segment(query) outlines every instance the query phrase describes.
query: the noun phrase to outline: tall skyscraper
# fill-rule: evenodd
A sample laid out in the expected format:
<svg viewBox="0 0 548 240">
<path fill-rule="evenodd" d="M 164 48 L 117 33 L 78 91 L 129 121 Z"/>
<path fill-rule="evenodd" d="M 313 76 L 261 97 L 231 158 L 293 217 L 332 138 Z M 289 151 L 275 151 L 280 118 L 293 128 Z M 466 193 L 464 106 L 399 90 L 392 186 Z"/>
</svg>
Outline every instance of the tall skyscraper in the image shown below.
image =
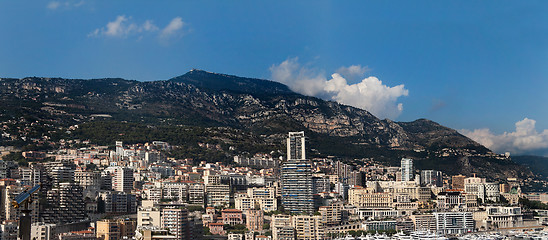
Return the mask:
<svg viewBox="0 0 548 240">
<path fill-rule="evenodd" d="M 294 160 L 299 159 L 303 160 L 306 159 L 305 146 L 305 140 L 304 131 L 300 131 L 302 132 L 289 132 L 289 136 L 287 140 L 287 159 L 290 160 Z"/>
<path fill-rule="evenodd" d="M 281 172 L 282 204 L 285 209 L 293 213 L 314 213 L 314 207 L 312 169 L 310 161 L 305 159 L 305 141 L 304 132 L 290 132 L 287 142 L 288 159 L 282 166 Z"/>
<path fill-rule="evenodd" d="M 119 167 L 118 166 L 115 170 L 115 174 L 112 183 L 112 189 L 116 191 L 130 193 L 133 189 L 133 184 L 134 180 L 133 175 L 133 170 L 129 168 Z"/>
<path fill-rule="evenodd" d="M 422 170 L 421 172 L 420 179 L 421 185 L 426 186 L 435 186 L 439 187 L 443 186 L 442 177 L 442 172 L 434 170 Z"/>
<path fill-rule="evenodd" d="M 350 165 L 342 163 L 344 162 L 338 161 L 336 162 L 335 163 L 335 174 L 337 174 L 340 183 L 341 182 L 347 184 L 350 177 L 351 171 L 352 173 L 353 167 Z"/>
<path fill-rule="evenodd" d="M 74 174 L 76 167 L 74 163 L 68 160 L 62 160 L 60 161 L 56 161 L 43 163 L 47 173 L 48 177 L 52 182 L 42 184 L 50 186 L 55 186 L 63 182 L 74 182 Z"/>
<path fill-rule="evenodd" d="M 82 187 L 74 183 L 60 183 L 47 192 L 47 199 L 42 212 L 42 216 L 45 223 L 50 223 L 63 224 L 83 221 L 87 216 L 85 206 Z"/>
<path fill-rule="evenodd" d="M 174 208 L 168 207 L 170 208 L 163 208 L 161 211 L 161 227 L 168 229 L 171 234 L 175 235 L 175 239 L 186 240 L 191 240 L 190 232 L 190 228 L 188 218 L 188 210 L 180 208 Z"/>
<path fill-rule="evenodd" d="M 121 156 L 123 155 L 124 148 L 123 147 L 123 142 L 121 141 L 116 141 L 116 155 Z"/>
<path fill-rule="evenodd" d="M 401 160 L 401 177 L 402 181 L 413 181 L 414 179 L 414 174 L 413 159 L 403 158 Z"/>
<path fill-rule="evenodd" d="M 365 172 L 355 170 L 351 172 L 349 181 L 349 185 L 360 186 L 364 187 L 365 185 L 366 176 Z"/>
</svg>

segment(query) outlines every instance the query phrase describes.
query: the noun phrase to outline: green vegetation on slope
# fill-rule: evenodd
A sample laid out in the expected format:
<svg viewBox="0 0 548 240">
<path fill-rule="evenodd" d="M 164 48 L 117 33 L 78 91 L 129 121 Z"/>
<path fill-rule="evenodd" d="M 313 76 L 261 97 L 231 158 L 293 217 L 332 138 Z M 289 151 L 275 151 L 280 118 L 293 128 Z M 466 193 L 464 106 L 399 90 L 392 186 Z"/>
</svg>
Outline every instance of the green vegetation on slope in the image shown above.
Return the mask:
<svg viewBox="0 0 548 240">
<path fill-rule="evenodd" d="M 546 178 L 548 178 L 548 157 L 536 156 L 513 156 L 511 159 L 517 163 L 525 165 L 529 167 L 535 174 L 539 174 Z"/>
<path fill-rule="evenodd" d="M 224 162 L 232 160 L 231 156 L 240 153 L 247 153 L 251 155 L 257 153 L 267 153 L 281 149 L 280 145 L 266 143 L 266 142 L 248 132 L 227 128 L 210 128 L 190 126 L 173 126 L 165 125 L 155 126 L 138 123 L 132 123 L 112 121 L 95 121 L 80 125 L 73 133 L 73 137 L 87 140 L 102 145 L 114 145 L 115 141 L 122 141 L 129 144 L 144 143 L 155 141 L 163 141 L 178 146 L 169 152 L 169 156 L 180 159 L 188 158 L 197 161 L 206 161 L 213 162 L 220 161 Z"/>
</svg>

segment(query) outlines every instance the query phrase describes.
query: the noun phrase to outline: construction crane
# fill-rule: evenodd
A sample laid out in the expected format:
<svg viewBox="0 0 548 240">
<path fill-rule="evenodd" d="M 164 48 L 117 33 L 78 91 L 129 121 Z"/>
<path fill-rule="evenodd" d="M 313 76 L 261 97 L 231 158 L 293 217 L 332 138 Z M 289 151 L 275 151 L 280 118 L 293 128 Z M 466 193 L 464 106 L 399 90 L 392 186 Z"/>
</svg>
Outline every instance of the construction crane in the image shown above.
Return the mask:
<svg viewBox="0 0 548 240">
<path fill-rule="evenodd" d="M 17 209 L 17 208 L 21 208 L 21 215 L 19 219 L 19 228 L 18 239 L 25 240 L 30 240 L 31 224 L 31 218 L 30 214 L 32 210 L 29 209 L 29 205 L 32 201 L 32 194 L 36 192 L 40 189 L 41 185 L 39 184 L 29 189 L 28 188 L 17 196 L 12 202 L 13 207 Z"/>
</svg>

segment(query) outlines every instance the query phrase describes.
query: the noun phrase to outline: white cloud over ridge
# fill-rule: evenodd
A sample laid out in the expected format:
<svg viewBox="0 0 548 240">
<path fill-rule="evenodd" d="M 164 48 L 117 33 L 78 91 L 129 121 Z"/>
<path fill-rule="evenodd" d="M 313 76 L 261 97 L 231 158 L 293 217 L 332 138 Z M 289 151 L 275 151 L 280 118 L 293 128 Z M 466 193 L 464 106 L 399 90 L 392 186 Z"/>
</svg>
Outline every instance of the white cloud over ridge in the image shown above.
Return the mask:
<svg viewBox="0 0 548 240">
<path fill-rule="evenodd" d="M 386 86 L 377 78 L 371 76 L 363 79 L 359 82 L 354 84 L 349 84 L 345 77 L 354 77 L 358 75 L 363 76 L 368 69 L 357 65 L 339 68 L 336 73 L 332 74 L 330 79 L 327 79 L 321 71 L 314 70 L 300 65 L 297 58 L 291 58 L 277 65 L 272 65 L 270 68 L 273 80 L 286 84 L 294 91 L 305 95 L 314 96 L 367 110 L 379 118 L 387 118 L 394 119 L 398 117 L 404 109 L 402 103 L 397 103 L 398 98 L 409 95 L 403 84 L 393 87 Z"/>
<path fill-rule="evenodd" d="M 172 20 L 162 31 L 160 35 L 161 38 L 167 38 L 176 34 L 180 32 L 184 25 L 184 22 L 183 22 L 181 17 L 177 17 L 173 19 Z"/>
<path fill-rule="evenodd" d="M 119 38 L 125 38 L 129 36 L 145 32 L 153 32 L 158 30 L 158 27 L 153 24 L 152 21 L 148 20 L 144 23 L 140 25 L 133 22 L 131 17 L 127 17 L 124 15 L 120 15 L 113 21 L 107 23 L 105 27 L 96 29 L 87 36 L 94 37 L 99 37 L 101 36 Z"/>
<path fill-rule="evenodd" d="M 131 36 L 140 39 L 147 33 L 156 33 L 158 37 L 164 39 L 177 34 L 181 32 L 184 25 L 181 17 L 176 17 L 171 20 L 172 21 L 161 30 L 152 20 L 147 20 L 143 23 L 139 24 L 134 21 L 131 16 L 127 17 L 124 15 L 118 15 L 115 20 L 107 23 L 105 27 L 98 28 L 88 34 L 88 37 L 99 37 L 122 38 L 126 38 Z"/>
<path fill-rule="evenodd" d="M 535 127 L 536 121 L 525 117 L 524 119 L 515 123 L 516 128 L 514 132 L 504 132 L 503 134 L 497 135 L 493 133 L 487 128 L 482 129 L 468 130 L 464 129 L 459 131 L 464 135 L 480 143 L 486 147 L 497 153 L 510 152 L 513 154 L 539 154 L 544 155 L 548 154 L 548 129 L 543 130 L 542 132 L 538 132 Z"/>
</svg>

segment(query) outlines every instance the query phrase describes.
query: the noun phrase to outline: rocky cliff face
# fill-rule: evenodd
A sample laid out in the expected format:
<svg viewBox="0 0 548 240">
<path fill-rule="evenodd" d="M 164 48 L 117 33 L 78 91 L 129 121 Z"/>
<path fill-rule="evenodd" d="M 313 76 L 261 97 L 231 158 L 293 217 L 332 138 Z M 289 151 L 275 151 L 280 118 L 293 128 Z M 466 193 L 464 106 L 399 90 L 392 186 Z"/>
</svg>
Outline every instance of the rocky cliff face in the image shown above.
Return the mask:
<svg viewBox="0 0 548 240">
<path fill-rule="evenodd" d="M 30 114 L 42 119 L 48 119 L 67 123 L 84 122 L 102 116 L 111 116 L 115 120 L 142 122 L 157 124 L 179 124 L 203 126 L 224 126 L 269 135 L 283 136 L 287 131 L 304 130 L 326 137 L 342 139 L 350 146 L 355 146 L 398 152 L 395 157 L 407 152 L 424 153 L 417 156 L 436 163 L 434 158 L 454 158 L 451 162 L 452 166 L 462 169 L 462 173 L 473 172 L 474 166 L 481 165 L 482 161 L 466 160 L 462 157 L 476 159 L 487 158 L 502 169 L 494 171 L 493 177 L 511 176 L 516 173 L 501 167 L 511 162 L 499 163 L 496 155 L 484 147 L 453 130 L 428 120 L 422 119 L 412 122 L 395 122 L 387 119 L 381 120 L 364 110 L 295 93 L 282 84 L 271 81 L 238 77 L 193 70 L 186 74 L 166 81 L 141 82 L 118 79 L 102 79 L 84 80 L 47 78 L 0 79 L 0 98 L 4 104 L 0 108 L 0 119 L 9 119 L 25 114 Z"/>
</svg>

